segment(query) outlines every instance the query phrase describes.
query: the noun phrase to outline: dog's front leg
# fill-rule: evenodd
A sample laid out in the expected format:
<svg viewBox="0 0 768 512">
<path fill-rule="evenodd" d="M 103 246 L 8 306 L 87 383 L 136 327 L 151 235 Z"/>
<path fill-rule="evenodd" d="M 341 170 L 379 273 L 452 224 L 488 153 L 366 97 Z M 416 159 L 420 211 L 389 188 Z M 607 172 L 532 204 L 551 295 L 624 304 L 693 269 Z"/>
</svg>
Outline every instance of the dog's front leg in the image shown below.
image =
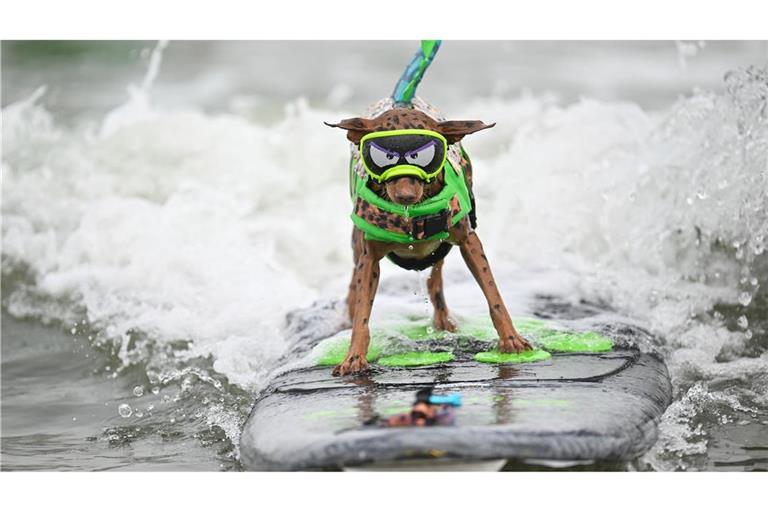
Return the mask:
<svg viewBox="0 0 768 512">
<path fill-rule="evenodd" d="M 344 361 L 333 369 L 333 376 L 339 376 L 366 371 L 369 367 L 366 356 L 370 339 L 369 328 L 369 319 L 378 284 L 380 271 L 379 262 L 382 256 L 375 243 L 364 241 L 353 279 L 355 287 L 351 342 L 349 349 Z"/>
<path fill-rule="evenodd" d="M 459 243 L 462 256 L 485 296 L 488 303 L 490 315 L 495 328 L 499 336 L 498 351 L 503 352 L 518 352 L 532 348 L 528 342 L 516 331 L 497 287 L 481 243 L 475 232 L 471 231 L 464 235 Z"/>
</svg>

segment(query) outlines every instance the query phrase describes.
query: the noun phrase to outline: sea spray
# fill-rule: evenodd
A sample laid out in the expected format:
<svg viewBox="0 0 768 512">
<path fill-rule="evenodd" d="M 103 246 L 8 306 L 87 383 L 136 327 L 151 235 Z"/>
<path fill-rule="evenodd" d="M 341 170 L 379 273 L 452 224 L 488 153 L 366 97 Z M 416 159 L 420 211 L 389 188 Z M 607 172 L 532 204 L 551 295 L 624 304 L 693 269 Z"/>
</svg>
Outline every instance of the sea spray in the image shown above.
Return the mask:
<svg viewBox="0 0 768 512">
<path fill-rule="evenodd" d="M 155 112 L 150 106 L 150 95 L 151 89 L 160 71 L 163 53 L 169 41 L 159 41 L 149 55 L 149 61 L 146 73 L 140 85 L 130 84 L 127 88 L 128 98 L 127 102 L 112 110 L 107 114 L 102 122 L 99 134 L 102 138 L 107 137 L 117 132 L 120 128 L 151 119 L 155 116 Z"/>
</svg>

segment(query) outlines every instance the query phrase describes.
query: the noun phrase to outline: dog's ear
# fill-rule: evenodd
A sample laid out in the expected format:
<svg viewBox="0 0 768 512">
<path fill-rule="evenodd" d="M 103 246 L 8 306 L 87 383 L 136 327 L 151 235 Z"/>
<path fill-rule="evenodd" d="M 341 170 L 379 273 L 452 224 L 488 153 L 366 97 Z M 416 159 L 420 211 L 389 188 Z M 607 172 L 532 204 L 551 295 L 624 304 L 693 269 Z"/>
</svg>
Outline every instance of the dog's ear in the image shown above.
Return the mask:
<svg viewBox="0 0 768 512">
<path fill-rule="evenodd" d="M 481 121 L 477 120 L 454 120 L 450 121 L 445 121 L 438 123 L 437 131 L 443 135 L 449 144 L 455 143 L 461 140 L 466 135 L 495 126 L 495 123 L 488 125 Z"/>
<path fill-rule="evenodd" d="M 375 131 L 375 127 L 373 125 L 373 119 L 355 118 L 345 119 L 336 124 L 325 122 L 324 124 L 331 127 L 335 127 L 347 130 L 347 138 L 355 144 L 359 144 L 361 138 L 368 133 Z"/>
</svg>

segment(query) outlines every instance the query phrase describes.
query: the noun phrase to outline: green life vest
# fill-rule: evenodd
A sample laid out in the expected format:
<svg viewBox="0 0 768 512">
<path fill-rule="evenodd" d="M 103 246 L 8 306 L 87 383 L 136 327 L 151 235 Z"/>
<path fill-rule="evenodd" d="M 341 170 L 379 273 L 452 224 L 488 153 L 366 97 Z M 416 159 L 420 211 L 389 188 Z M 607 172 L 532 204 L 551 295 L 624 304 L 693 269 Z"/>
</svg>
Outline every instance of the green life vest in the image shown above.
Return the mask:
<svg viewBox="0 0 768 512">
<path fill-rule="evenodd" d="M 447 159 L 443 169 L 445 185 L 440 193 L 417 204 L 406 207 L 380 197 L 367 187 L 368 176 L 361 177 L 356 171 L 356 160 L 352 158 L 350 173 L 351 196 L 353 205 L 351 218 L 355 225 L 363 231 L 367 240 L 400 243 L 410 243 L 431 240 L 441 240 L 449 237 L 449 229 L 472 211 L 472 203 L 461 166 L 457 171 Z"/>
</svg>

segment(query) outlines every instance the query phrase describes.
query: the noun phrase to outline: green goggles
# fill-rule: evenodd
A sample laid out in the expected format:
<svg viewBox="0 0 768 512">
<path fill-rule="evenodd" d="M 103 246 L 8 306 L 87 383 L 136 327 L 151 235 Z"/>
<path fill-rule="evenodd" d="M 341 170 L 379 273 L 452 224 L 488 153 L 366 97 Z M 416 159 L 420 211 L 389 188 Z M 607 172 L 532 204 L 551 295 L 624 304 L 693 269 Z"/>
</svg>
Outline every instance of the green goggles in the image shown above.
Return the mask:
<svg viewBox="0 0 768 512">
<path fill-rule="evenodd" d="M 447 155 L 447 140 L 439 133 L 434 131 L 422 129 L 403 129 L 397 130 L 373 132 L 362 137 L 359 148 L 365 170 L 374 179 L 380 183 L 396 177 L 405 176 L 414 176 L 424 181 L 429 182 L 441 172 L 445 163 Z"/>
</svg>

